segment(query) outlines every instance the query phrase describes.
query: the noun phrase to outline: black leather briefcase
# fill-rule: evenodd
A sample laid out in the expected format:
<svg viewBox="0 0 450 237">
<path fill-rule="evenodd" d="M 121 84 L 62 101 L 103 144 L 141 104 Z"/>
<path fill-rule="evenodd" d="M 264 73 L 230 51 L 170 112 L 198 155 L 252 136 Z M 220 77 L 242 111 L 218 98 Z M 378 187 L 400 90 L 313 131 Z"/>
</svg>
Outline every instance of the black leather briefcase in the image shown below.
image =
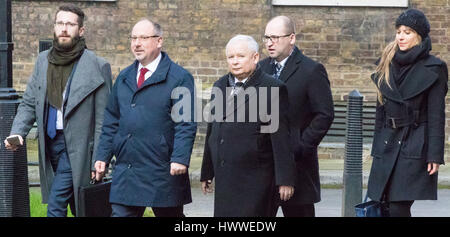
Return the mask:
<svg viewBox="0 0 450 237">
<path fill-rule="evenodd" d="M 96 183 L 92 181 L 88 186 L 83 186 L 79 188 L 78 199 L 79 209 L 78 207 L 77 217 L 110 217 L 112 212 L 111 206 L 109 201 L 109 197 L 111 185 L 112 180 L 106 180 L 105 178 L 102 182 Z"/>
</svg>

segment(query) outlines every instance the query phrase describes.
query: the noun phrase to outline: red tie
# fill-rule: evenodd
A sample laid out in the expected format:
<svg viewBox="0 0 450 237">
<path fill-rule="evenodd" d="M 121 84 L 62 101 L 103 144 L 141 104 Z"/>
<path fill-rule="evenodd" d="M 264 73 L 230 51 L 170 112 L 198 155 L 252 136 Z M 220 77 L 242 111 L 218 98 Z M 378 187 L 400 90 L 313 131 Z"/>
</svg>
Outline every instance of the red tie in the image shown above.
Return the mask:
<svg viewBox="0 0 450 237">
<path fill-rule="evenodd" d="M 139 90 L 140 86 L 141 87 L 145 80 L 145 74 L 149 71 L 148 69 L 143 67 L 142 69 L 141 67 L 140 74 L 138 80 L 137 86 Z"/>
</svg>

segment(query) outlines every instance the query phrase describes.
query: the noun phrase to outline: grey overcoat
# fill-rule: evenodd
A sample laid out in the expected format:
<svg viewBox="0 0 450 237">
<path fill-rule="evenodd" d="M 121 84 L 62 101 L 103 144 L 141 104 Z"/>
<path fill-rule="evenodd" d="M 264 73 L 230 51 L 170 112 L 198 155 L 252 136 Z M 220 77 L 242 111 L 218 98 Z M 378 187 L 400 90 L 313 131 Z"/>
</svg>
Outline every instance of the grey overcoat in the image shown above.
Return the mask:
<svg viewBox="0 0 450 237">
<path fill-rule="evenodd" d="M 80 58 L 72 79 L 69 95 L 64 113 L 64 133 L 66 142 L 66 146 L 72 169 L 75 200 L 77 204 L 78 189 L 80 185 L 88 185 L 90 178 L 90 172 L 92 167 L 91 160 L 95 160 L 92 156 L 95 152 L 101 131 L 104 110 L 112 85 L 110 64 L 102 58 L 98 57 L 91 51 L 86 49 Z M 49 51 L 48 50 L 39 54 L 32 74 L 28 82 L 27 87 L 12 126 L 11 130 L 11 134 L 17 134 L 26 137 L 35 121 L 38 128 L 39 168 L 42 198 L 42 202 L 47 203 L 54 176 L 54 173 L 48 157 L 46 157 L 45 131 L 47 74 L 48 63 L 47 56 Z"/>
</svg>

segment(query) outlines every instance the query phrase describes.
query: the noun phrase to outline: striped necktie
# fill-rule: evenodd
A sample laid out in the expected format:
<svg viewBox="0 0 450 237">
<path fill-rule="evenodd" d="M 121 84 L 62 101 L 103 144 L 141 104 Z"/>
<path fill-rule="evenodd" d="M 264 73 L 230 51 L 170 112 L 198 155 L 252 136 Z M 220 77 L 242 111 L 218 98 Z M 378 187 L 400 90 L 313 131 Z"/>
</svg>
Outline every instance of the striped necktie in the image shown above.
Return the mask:
<svg viewBox="0 0 450 237">
<path fill-rule="evenodd" d="M 282 65 L 280 63 L 276 63 L 275 61 L 274 65 L 275 63 L 275 68 L 273 76 L 275 79 L 279 79 L 282 69 Z"/>
</svg>

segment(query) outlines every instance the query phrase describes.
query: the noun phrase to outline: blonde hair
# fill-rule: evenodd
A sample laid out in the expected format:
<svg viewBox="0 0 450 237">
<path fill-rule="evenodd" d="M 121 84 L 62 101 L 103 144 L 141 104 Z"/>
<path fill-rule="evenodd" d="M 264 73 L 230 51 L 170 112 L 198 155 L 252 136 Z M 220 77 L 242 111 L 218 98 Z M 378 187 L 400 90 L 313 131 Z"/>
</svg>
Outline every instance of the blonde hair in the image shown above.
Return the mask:
<svg viewBox="0 0 450 237">
<path fill-rule="evenodd" d="M 380 90 L 381 85 L 384 83 L 391 89 L 392 89 L 392 87 L 390 83 L 390 65 L 395 54 L 399 49 L 397 42 L 395 40 L 391 42 L 385 47 L 381 56 L 380 61 L 375 70 L 375 76 L 379 77 L 377 84 L 377 97 L 380 104 L 383 104 L 382 97 Z M 417 36 L 416 39 L 416 45 L 420 44 L 422 40 L 421 36 L 415 31 L 411 28 L 410 27 L 411 31 L 415 32 Z"/>
</svg>

